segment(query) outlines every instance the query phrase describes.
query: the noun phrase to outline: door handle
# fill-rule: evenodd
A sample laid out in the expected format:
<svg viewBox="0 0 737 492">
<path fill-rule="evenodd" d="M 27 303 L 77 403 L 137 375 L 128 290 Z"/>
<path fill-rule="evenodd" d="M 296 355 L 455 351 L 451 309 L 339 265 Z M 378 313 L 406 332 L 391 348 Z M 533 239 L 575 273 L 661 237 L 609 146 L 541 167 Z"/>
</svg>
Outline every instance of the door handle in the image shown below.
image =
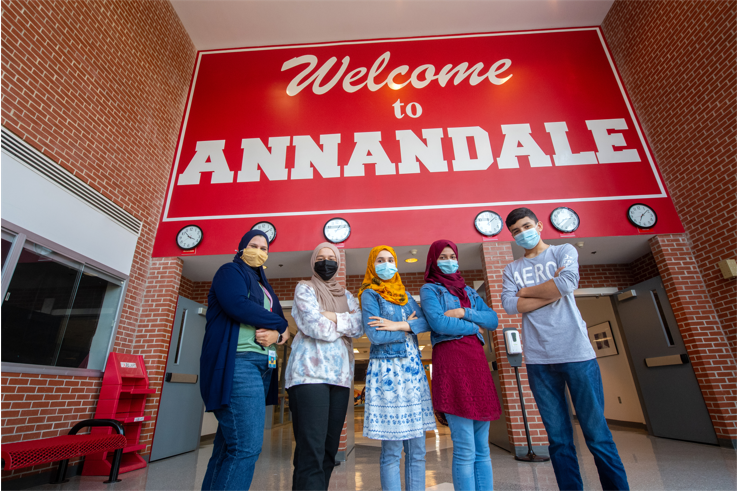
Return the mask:
<svg viewBox="0 0 737 492">
<path fill-rule="evenodd" d="M 686 364 L 690 362 L 687 354 L 677 354 L 675 355 L 671 355 L 658 357 L 646 358 L 644 360 L 646 367 L 656 367 L 678 365 Z"/>
<path fill-rule="evenodd" d="M 167 372 L 165 378 L 165 382 L 176 383 L 196 384 L 198 380 L 198 375 L 194 374 L 173 373 Z"/>
</svg>

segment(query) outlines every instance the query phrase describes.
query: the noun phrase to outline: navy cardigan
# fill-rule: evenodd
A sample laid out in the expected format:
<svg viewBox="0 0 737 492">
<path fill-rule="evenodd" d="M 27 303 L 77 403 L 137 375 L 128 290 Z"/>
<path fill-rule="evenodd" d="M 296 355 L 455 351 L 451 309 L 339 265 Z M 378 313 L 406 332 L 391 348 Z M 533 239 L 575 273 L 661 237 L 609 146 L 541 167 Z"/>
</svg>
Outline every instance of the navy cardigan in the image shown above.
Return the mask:
<svg viewBox="0 0 737 492">
<path fill-rule="evenodd" d="M 221 266 L 215 275 L 208 296 L 208 305 L 206 315 L 206 329 L 200 362 L 200 390 L 207 412 L 220 409 L 229 404 L 232 388 L 240 324 L 248 324 L 258 328 L 271 329 L 283 334 L 288 325 L 278 299 L 265 278 L 262 282 L 272 295 L 273 304 L 271 313 L 263 307 L 263 292 L 259 286 L 259 276 L 264 277 L 261 270 L 258 275 L 238 257 L 232 262 Z"/>
</svg>

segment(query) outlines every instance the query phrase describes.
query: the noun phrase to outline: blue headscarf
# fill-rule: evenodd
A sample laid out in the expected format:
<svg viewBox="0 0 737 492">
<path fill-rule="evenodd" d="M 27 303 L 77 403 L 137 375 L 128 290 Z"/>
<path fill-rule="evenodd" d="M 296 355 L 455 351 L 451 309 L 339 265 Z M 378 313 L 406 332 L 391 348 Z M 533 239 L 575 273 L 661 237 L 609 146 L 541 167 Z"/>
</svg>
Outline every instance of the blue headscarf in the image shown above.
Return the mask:
<svg viewBox="0 0 737 492">
<path fill-rule="evenodd" d="M 257 267 L 252 267 L 246 264 L 241 257 L 243 250 L 247 248 L 251 240 L 256 236 L 261 235 L 268 242 L 268 236 L 263 232 L 259 230 L 250 230 L 241 239 L 238 247 L 238 251 L 235 255 L 233 260 L 246 274 L 249 281 L 249 297 L 259 305 L 263 305 L 264 299 L 264 294 L 258 284 L 260 283 L 264 288 L 268 290 L 274 302 L 278 302 L 274 291 L 267 280 L 263 266 Z"/>
</svg>

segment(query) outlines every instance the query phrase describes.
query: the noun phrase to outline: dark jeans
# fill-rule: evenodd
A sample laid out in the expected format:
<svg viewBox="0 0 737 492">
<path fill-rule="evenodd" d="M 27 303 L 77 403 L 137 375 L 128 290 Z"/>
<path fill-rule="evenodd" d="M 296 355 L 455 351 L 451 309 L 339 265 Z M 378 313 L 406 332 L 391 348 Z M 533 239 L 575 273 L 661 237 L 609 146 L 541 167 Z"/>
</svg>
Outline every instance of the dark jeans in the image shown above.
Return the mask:
<svg viewBox="0 0 737 492">
<path fill-rule="evenodd" d="M 265 395 L 268 391 L 271 380 L 271 370 L 268 366 L 268 356 L 252 352 L 237 353 L 230 404 L 214 413 L 219 423 L 213 447 L 213 452 L 209 462 L 202 486 L 203 491 L 214 490 L 234 490 L 245 491 L 249 489 L 253 477 L 255 465 L 262 449 L 265 414 Z"/>
<path fill-rule="evenodd" d="M 290 410 L 292 414 L 293 427 L 296 443 L 293 464 L 294 468 L 292 490 L 327 490 L 332 472 L 335 465 L 335 458 L 340 442 L 340 438 L 348 407 L 349 388 L 325 384 L 302 384 L 288 388 Z"/>
<path fill-rule="evenodd" d="M 604 398 L 600 372 L 598 362 L 594 359 L 582 362 L 554 364 L 527 364 L 528 380 L 548 435 L 550 455 L 558 485 L 560 490 L 584 490 L 573 440 L 573 432 L 565 394 L 565 388 L 567 384 L 588 448 L 594 457 L 603 490 L 629 490 L 626 473 L 604 416 Z"/>
</svg>

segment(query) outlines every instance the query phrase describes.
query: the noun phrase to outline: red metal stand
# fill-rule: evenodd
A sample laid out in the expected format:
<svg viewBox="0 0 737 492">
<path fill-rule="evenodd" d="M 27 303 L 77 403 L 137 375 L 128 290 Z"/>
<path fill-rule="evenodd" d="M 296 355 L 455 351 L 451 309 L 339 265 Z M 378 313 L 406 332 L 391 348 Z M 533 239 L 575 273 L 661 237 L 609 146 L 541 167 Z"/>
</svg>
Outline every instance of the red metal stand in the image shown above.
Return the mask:
<svg viewBox="0 0 737 492">
<path fill-rule="evenodd" d="M 149 381 L 142 356 L 121 354 L 112 352 L 109 356 L 104 374 L 100 395 L 95 415 L 95 419 L 113 419 L 123 423 L 127 445 L 123 450 L 120 473 L 124 473 L 146 467 L 148 463 L 137 453 L 141 450 L 147 446 L 139 443 L 142 423 L 150 420 L 151 416 L 144 416 L 146 395 L 156 393 L 156 389 L 149 387 Z M 90 455 L 85 459 L 82 476 L 104 476 L 109 475 L 113 459 L 113 452 L 104 452 Z M 109 434 L 111 429 L 95 428 L 91 434 Z"/>
</svg>

